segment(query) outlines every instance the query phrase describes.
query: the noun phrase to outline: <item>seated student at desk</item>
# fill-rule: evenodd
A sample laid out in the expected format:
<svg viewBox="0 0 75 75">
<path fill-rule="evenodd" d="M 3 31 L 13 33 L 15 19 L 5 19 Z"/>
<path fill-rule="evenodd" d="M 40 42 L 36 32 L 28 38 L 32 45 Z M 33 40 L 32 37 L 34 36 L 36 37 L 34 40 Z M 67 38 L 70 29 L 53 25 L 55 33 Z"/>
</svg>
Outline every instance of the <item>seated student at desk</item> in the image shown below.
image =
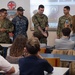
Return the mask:
<svg viewBox="0 0 75 75">
<path fill-rule="evenodd" d="M 15 72 L 15 70 L 13 66 L 6 60 L 0 55 L 0 70 L 4 71 L 7 75 L 10 75 Z"/>
<path fill-rule="evenodd" d="M 72 49 L 74 49 L 75 43 L 74 41 L 70 40 L 70 32 L 71 32 L 70 28 L 63 28 L 62 31 L 62 37 L 60 39 L 56 39 L 55 42 L 55 50 L 52 51 L 52 54 L 59 54 L 68 55 L 72 55 Z M 61 66 L 64 67 L 68 67 L 70 63 L 68 62 L 61 62 Z M 71 67 L 70 68 L 71 70 Z"/>
<path fill-rule="evenodd" d="M 40 41 L 40 36 L 38 36 L 36 32 L 33 32 L 33 37 L 37 37 Z M 40 48 L 46 48 L 46 44 L 44 43 L 40 43 Z"/>
<path fill-rule="evenodd" d="M 65 28 L 63 29 L 62 30 L 62 37 L 60 39 L 56 39 L 55 42 L 55 49 L 63 49 L 61 50 L 68 49 L 74 49 L 75 44 L 74 41 L 70 40 L 69 38 L 71 30 L 69 28 Z"/>
<path fill-rule="evenodd" d="M 20 59 L 19 62 L 20 75 L 44 75 L 44 71 L 48 71 L 46 72 L 51 73 L 53 71 L 53 67 L 45 60 L 44 61 L 43 57 L 40 56 L 38 52 L 39 52 L 40 48 L 40 44 L 38 39 L 35 37 L 33 37 L 27 41 L 26 45 L 26 49 L 25 50 L 30 54 L 28 56 Z"/>
<path fill-rule="evenodd" d="M 18 35 L 15 39 L 11 47 L 9 49 L 8 47 L 7 55 L 6 59 L 11 63 L 15 63 L 14 64 L 18 63 L 19 58 L 22 58 L 22 55 L 26 55 L 26 53 L 22 51 L 24 51 L 25 44 L 26 46 L 27 37 L 26 37 L 23 35 Z"/>
</svg>

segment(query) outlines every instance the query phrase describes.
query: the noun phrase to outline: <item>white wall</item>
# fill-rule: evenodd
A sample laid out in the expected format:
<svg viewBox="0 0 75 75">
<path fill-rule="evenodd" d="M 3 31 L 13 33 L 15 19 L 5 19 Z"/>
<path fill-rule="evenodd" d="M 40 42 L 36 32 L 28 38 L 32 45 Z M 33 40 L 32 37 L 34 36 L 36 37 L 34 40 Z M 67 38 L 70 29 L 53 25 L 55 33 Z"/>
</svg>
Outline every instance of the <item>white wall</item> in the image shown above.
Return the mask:
<svg viewBox="0 0 75 75">
<path fill-rule="evenodd" d="M 22 6 L 25 10 L 24 15 L 28 18 L 29 22 L 29 28 L 27 34 L 28 32 L 28 35 L 29 39 L 32 35 L 32 31 L 30 29 L 30 0 L 11 0 L 14 1 L 16 4 L 16 8 L 20 6 Z M 54 45 L 54 41 L 56 37 L 56 32 L 52 31 L 49 31 L 48 44 L 48 45 L 53 46 Z M 7 5 L 9 1 L 12 1 L 10 0 L 0 0 L 0 9 L 3 8 L 4 8 L 8 9 Z"/>
</svg>

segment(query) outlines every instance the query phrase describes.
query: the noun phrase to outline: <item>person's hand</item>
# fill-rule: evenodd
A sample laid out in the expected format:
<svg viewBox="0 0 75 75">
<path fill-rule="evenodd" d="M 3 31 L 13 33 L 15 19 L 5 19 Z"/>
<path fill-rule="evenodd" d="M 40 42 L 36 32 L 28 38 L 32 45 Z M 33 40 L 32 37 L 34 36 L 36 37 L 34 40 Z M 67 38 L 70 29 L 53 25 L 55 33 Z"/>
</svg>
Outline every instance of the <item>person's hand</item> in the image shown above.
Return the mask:
<svg viewBox="0 0 75 75">
<path fill-rule="evenodd" d="M 25 57 L 29 56 L 29 54 L 26 49 L 25 47 L 23 53 L 23 54 Z"/>
<path fill-rule="evenodd" d="M 39 51 L 36 56 L 42 59 L 44 59 L 39 53 Z"/>
<path fill-rule="evenodd" d="M 46 38 L 48 36 L 46 32 L 43 32 L 43 34 Z"/>
<path fill-rule="evenodd" d="M 0 30 L 1 32 L 5 32 L 7 30 L 5 28 L 1 28 Z"/>
</svg>

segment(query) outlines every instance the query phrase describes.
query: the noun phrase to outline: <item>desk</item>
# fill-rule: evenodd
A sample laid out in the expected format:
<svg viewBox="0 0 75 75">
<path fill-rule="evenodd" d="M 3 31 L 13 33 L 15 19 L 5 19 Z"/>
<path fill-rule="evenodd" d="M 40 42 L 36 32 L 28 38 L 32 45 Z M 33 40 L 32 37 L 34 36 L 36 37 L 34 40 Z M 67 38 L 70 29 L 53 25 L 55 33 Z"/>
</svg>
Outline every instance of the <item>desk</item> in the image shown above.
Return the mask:
<svg viewBox="0 0 75 75">
<path fill-rule="evenodd" d="M 0 43 L 1 46 L 5 47 L 9 47 L 13 44 L 2 44 Z"/>
<path fill-rule="evenodd" d="M 64 68 L 58 67 L 54 67 L 54 72 L 53 70 L 52 74 L 47 74 L 47 72 L 45 72 L 45 75 L 62 75 L 66 74 L 66 72 L 70 69 L 68 68 Z"/>
<path fill-rule="evenodd" d="M 19 75 L 19 68 L 18 64 L 12 64 L 15 69 L 15 73 L 14 73 L 10 75 Z M 0 71 L 0 74 L 4 75 L 3 74 L 5 75 L 5 72 L 4 71 Z"/>
<path fill-rule="evenodd" d="M 11 74 L 14 75 L 19 75 L 19 68 L 18 64 L 11 64 L 13 65 L 15 69 L 15 73 Z"/>
<path fill-rule="evenodd" d="M 54 54 L 50 54 L 44 53 L 46 54 L 42 54 L 40 55 L 46 58 L 47 57 L 48 58 L 52 58 L 59 57 L 61 61 L 66 61 L 70 62 L 75 61 L 75 56 L 71 55 L 66 55 Z"/>
<path fill-rule="evenodd" d="M 52 74 L 47 74 L 47 72 L 45 72 L 45 75 L 63 75 L 70 69 L 68 68 L 56 67 L 54 67 L 54 70 Z M 11 75 L 19 75 L 19 68 L 18 64 L 12 64 L 16 70 L 14 74 Z"/>
<path fill-rule="evenodd" d="M 54 69 L 52 73 L 53 74 L 49 74 L 46 72 L 44 72 L 44 75 L 63 75 L 70 69 L 68 68 L 57 67 L 53 67 Z M 15 69 L 15 73 L 11 74 L 14 75 L 19 75 L 19 68 L 18 64 L 11 64 L 13 65 Z M 4 73 L 4 71 L 0 71 L 2 73 Z"/>
</svg>

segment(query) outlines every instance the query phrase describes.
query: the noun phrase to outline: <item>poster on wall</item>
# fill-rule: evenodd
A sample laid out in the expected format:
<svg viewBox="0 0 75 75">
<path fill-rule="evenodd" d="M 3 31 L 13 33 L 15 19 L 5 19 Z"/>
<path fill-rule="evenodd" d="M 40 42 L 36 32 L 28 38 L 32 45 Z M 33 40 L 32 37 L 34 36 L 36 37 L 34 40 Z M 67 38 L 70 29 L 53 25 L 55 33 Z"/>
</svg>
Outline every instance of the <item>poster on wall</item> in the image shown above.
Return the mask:
<svg viewBox="0 0 75 75">
<path fill-rule="evenodd" d="M 16 15 L 16 8 L 15 10 L 16 6 L 16 3 L 13 1 L 9 1 L 7 5 L 8 9 L 7 10 L 8 16 L 6 17 L 10 20 L 12 20 Z"/>
<path fill-rule="evenodd" d="M 12 20 L 16 15 L 16 9 L 14 10 L 9 10 L 9 8 L 7 11 L 8 15 L 7 17 L 11 22 Z"/>
</svg>

